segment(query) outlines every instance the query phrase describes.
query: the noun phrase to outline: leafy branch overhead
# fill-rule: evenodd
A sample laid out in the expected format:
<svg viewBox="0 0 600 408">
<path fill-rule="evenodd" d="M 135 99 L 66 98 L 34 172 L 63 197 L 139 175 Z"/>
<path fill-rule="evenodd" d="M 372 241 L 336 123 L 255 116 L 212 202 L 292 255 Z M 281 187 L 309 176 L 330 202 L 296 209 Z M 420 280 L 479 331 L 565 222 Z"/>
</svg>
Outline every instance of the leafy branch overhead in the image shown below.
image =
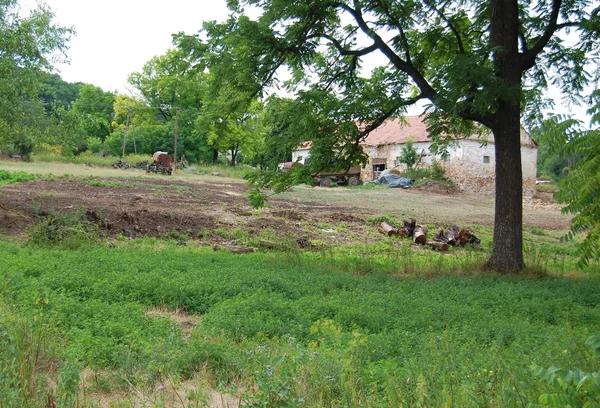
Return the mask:
<svg viewBox="0 0 600 408">
<path fill-rule="evenodd" d="M 581 246 L 581 254 L 580 267 L 586 266 L 590 261 L 600 259 L 600 129 L 582 130 L 579 122 L 573 119 L 554 117 L 545 122 L 541 130 L 542 141 L 550 147 L 550 152 L 561 157 L 575 156 L 578 160 L 570 166 L 568 173 L 560 182 L 560 189 L 555 195 L 558 202 L 565 205 L 563 212 L 573 215 L 571 231 L 567 236 L 570 240 L 574 234 L 585 233 L 586 237 Z M 594 97 L 596 102 L 589 112 L 592 116 L 592 122 L 600 125 L 600 92 L 595 92 Z"/>
<path fill-rule="evenodd" d="M 313 174 L 326 165 L 350 166 L 365 162 L 366 156 L 360 145 L 369 132 L 389 118 L 402 116 L 408 107 L 418 102 L 427 103 L 427 119 L 431 136 L 442 143 L 449 135 L 468 136 L 476 129 L 472 121 L 482 124 L 493 132 L 496 157 L 496 196 L 504 199 L 497 202 L 493 253 L 488 266 L 507 272 L 522 269 L 522 198 L 520 144 L 521 116 L 540 118 L 542 108 L 552 105 L 542 94 L 551 82 L 577 102 L 584 97 L 581 93 L 591 77 L 586 70 L 587 61 L 599 55 L 600 8 L 589 0 L 544 0 L 526 6 L 515 0 L 485 0 L 458 1 L 412 0 L 408 1 L 326 0 L 287 2 L 276 0 L 232 0 L 227 3 L 234 13 L 225 24 L 206 24 L 207 50 L 214 55 L 208 67 L 224 76 L 226 81 L 247 97 L 265 96 L 268 90 L 281 87 L 295 95 L 298 107 L 288 112 L 290 124 L 285 132 L 297 142 L 312 141 L 311 157 L 305 170 Z M 567 45 L 557 34 L 563 32 L 578 35 L 579 43 Z M 252 9 L 257 18 L 253 20 L 243 14 L 246 8 Z M 263 177 L 264 185 L 269 185 L 269 177 Z"/>
</svg>

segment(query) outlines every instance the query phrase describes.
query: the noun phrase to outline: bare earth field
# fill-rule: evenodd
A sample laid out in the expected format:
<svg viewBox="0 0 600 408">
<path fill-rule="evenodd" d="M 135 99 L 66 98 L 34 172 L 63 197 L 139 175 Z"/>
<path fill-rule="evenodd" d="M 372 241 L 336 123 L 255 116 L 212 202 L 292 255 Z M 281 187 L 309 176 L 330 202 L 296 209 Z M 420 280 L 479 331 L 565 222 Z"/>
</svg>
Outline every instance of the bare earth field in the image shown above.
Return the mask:
<svg viewBox="0 0 600 408">
<path fill-rule="evenodd" d="M 245 192 L 247 186 L 239 180 L 181 173 L 172 177 L 145 173 L 133 170 L 95 169 L 72 165 L 59 165 L 54 168 L 53 174 L 70 174 L 32 182 L 8 185 L 0 189 L 0 233 L 4 236 L 23 236 L 27 228 L 38 220 L 39 216 L 54 212 L 72 212 L 80 210 L 108 236 L 134 238 L 149 236 L 161 237 L 176 231 L 201 241 L 207 245 L 218 245 L 242 234 L 252 237 L 264 237 L 267 246 L 281 239 L 295 240 L 302 237 L 320 242 L 342 244 L 358 240 L 371 242 L 380 238 L 372 219 L 377 215 L 390 214 L 399 219 L 414 217 L 419 223 L 440 226 L 455 224 L 467 227 L 493 225 L 494 203 L 493 197 L 449 191 L 436 185 L 425 186 L 409 190 L 382 188 L 326 188 L 299 186 L 286 193 L 271 197 L 266 208 L 255 210 L 249 206 Z M 561 214 L 560 209 L 552 200 L 549 192 L 524 201 L 524 222 L 526 227 L 534 226 L 547 230 L 568 230 L 570 218 Z M 43 173 L 45 169 L 34 166 L 26 170 Z M 9 170 L 24 170 L 9 164 Z"/>
</svg>

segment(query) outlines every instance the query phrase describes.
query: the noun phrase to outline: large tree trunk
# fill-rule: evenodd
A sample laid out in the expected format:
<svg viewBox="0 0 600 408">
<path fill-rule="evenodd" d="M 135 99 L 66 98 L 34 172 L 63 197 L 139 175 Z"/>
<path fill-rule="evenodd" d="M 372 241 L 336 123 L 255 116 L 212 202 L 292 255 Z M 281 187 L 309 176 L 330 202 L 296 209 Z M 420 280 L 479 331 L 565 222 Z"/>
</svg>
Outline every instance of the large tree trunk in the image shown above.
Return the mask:
<svg viewBox="0 0 600 408">
<path fill-rule="evenodd" d="M 492 254 L 487 266 L 502 273 L 516 272 L 524 267 L 522 237 L 522 173 L 520 149 L 520 115 L 506 115 L 504 126 L 494 130 L 496 167 L 495 206 L 495 212 L 493 242 Z"/>
<path fill-rule="evenodd" d="M 496 186 L 494 232 L 492 254 L 486 266 L 501 273 L 515 272 L 523 268 L 522 219 L 522 175 L 520 145 L 521 66 L 518 51 L 518 37 L 519 29 L 517 0 L 491 0 L 491 41 L 495 50 L 493 56 L 496 75 L 503 80 L 505 88 L 498 97 L 498 107 L 491 127 L 494 135 L 496 167 Z"/>
</svg>

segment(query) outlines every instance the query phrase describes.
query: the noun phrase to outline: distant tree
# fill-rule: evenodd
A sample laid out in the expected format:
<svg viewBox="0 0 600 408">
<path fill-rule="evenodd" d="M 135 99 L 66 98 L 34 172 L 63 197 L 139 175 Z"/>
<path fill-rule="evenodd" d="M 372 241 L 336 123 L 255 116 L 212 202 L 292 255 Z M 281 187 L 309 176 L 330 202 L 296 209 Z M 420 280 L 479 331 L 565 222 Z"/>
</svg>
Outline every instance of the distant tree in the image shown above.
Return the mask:
<svg viewBox="0 0 600 408">
<path fill-rule="evenodd" d="M 72 104 L 73 113 L 80 118 L 83 131 L 87 137 L 96 137 L 105 140 L 110 134 L 112 130 L 112 123 L 114 112 L 114 104 L 115 94 L 111 92 L 105 92 L 99 87 L 89 84 L 81 84 L 77 99 Z"/>
<path fill-rule="evenodd" d="M 174 147 L 173 133 L 176 108 L 179 109 L 179 126 L 178 155 L 184 153 L 188 160 L 210 161 L 213 156 L 213 150 L 208 143 L 208 130 L 198 127 L 197 120 L 203 107 L 204 99 L 204 84 L 206 75 L 202 59 L 198 53 L 198 47 L 202 48 L 201 42 L 194 36 L 188 36 L 181 34 L 177 34 L 172 37 L 175 48 L 160 56 L 152 58 L 143 68 L 140 72 L 131 73 L 128 81 L 139 91 L 148 107 L 155 110 L 147 112 L 154 112 L 163 125 L 169 129 L 171 133 L 159 132 L 165 135 L 165 140 L 160 142 L 160 146 L 168 146 L 168 151 L 173 153 Z M 140 133 L 144 135 L 143 124 L 139 128 Z M 147 134 L 157 135 L 155 129 Z M 151 148 L 158 149 L 158 143 Z"/>
<path fill-rule="evenodd" d="M 51 70 L 53 62 L 60 59 L 64 54 L 72 30 L 55 25 L 53 21 L 54 16 L 47 6 L 41 5 L 31 11 L 28 17 L 22 17 L 19 13 L 19 5 L 17 0 L 1 0 L 0 5 L 0 151 L 12 151 L 27 155 L 31 152 L 35 141 L 40 132 L 39 126 L 43 105 L 37 101 L 38 91 L 42 88 L 43 70 Z"/>
<path fill-rule="evenodd" d="M 55 107 L 59 106 L 66 109 L 70 108 L 72 103 L 77 99 L 81 85 L 81 83 L 70 83 L 62 80 L 60 75 L 43 72 L 41 73 L 42 83 L 41 89 L 38 94 L 38 98 L 44 105 L 47 112 L 52 112 Z"/>
</svg>

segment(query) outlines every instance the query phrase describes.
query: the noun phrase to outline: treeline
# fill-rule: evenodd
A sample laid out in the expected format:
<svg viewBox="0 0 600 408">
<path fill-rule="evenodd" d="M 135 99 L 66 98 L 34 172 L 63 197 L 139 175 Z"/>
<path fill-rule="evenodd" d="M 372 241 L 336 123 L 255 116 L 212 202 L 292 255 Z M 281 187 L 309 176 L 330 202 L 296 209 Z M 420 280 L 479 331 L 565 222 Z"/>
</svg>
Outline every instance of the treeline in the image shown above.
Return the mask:
<svg viewBox="0 0 600 408">
<path fill-rule="evenodd" d="M 261 95 L 250 95 L 238 86 L 245 78 L 233 82 L 217 70 L 211 70 L 214 61 L 228 56 L 226 52 L 218 56 L 196 36 L 174 35 L 173 49 L 148 61 L 140 72 L 131 73 L 129 81 L 137 96 L 128 96 L 105 90 L 92 84 L 66 82 L 53 72 L 53 62 L 66 58 L 65 50 L 73 30 L 55 25 L 53 12 L 42 4 L 26 17 L 21 16 L 18 0 L 8 0 L 0 4 L 0 140 L 0 156 L 28 158 L 35 153 L 53 154 L 68 157 L 85 153 L 119 156 L 125 153 L 151 154 L 158 150 L 174 153 L 174 136 L 177 130 L 179 155 L 184 154 L 189 162 L 226 162 L 233 165 L 243 162 L 263 168 L 274 168 L 278 162 L 291 159 L 291 144 L 282 149 L 281 143 L 264 143 L 267 136 L 280 129 L 278 107 L 283 106 L 278 97 L 266 98 Z"/>
<path fill-rule="evenodd" d="M 291 147 L 280 153 L 265 154 L 265 137 L 273 127 L 275 111 L 282 100 L 275 97 L 268 99 L 269 109 L 255 98 L 238 113 L 226 109 L 220 110 L 218 102 L 209 100 L 203 72 L 191 73 L 189 64 L 184 66 L 179 62 L 181 49 L 174 49 L 148 62 L 141 72 L 131 73 L 130 82 L 141 96 L 134 97 L 103 90 L 91 84 L 65 82 L 57 75 L 41 71 L 37 73 L 39 91 L 25 105 L 20 128 L 2 141 L 0 150 L 4 155 L 28 158 L 33 153 L 50 153 L 68 157 L 87 152 L 99 155 L 119 156 L 125 153 L 151 154 L 159 149 L 173 154 L 175 127 L 178 134 L 178 157 L 183 153 L 188 161 L 209 163 L 216 162 L 232 164 L 245 163 L 261 166 L 268 166 L 291 158 Z"/>
</svg>

